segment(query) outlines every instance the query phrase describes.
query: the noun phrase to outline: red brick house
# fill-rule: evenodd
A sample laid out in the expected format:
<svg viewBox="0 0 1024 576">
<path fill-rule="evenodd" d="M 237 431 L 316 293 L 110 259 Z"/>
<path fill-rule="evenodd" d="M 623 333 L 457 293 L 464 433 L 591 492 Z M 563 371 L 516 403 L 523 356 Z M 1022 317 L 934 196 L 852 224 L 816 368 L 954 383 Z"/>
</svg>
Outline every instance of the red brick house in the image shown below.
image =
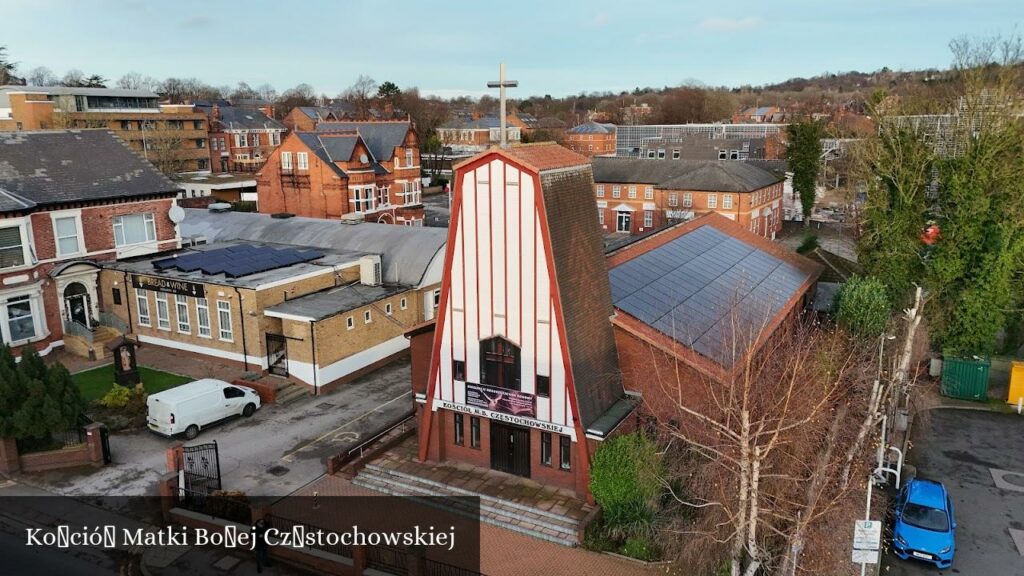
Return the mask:
<svg viewBox="0 0 1024 576">
<path fill-rule="evenodd" d="M 0 134 L 0 230 L 0 338 L 14 348 L 31 345 L 44 355 L 62 344 L 79 354 L 103 356 L 102 327 L 109 319 L 101 314 L 97 281 L 100 270 L 99 262 L 137 256 L 180 247 L 177 227 L 171 217 L 179 188 L 108 130 L 62 130 Z"/>
<path fill-rule="evenodd" d="M 290 134 L 257 174 L 257 208 L 262 213 L 286 213 L 315 218 L 339 219 L 343 217 L 355 217 L 374 222 L 418 226 L 423 224 L 418 135 L 409 121 L 389 121 L 385 122 L 320 122 L 316 132 L 295 132 Z"/>
<path fill-rule="evenodd" d="M 195 108 L 207 114 L 210 120 L 209 144 L 210 154 L 210 168 L 213 173 L 230 172 L 255 172 L 260 168 L 272 152 L 280 145 L 283 135 L 286 130 L 285 125 L 267 116 L 261 109 L 244 107 L 224 106 L 215 103 L 207 107 L 199 106 Z"/>
<path fill-rule="evenodd" d="M 616 151 L 616 127 L 611 124 L 604 124 L 591 121 L 576 126 L 566 131 L 564 137 L 564 145 L 574 151 L 587 156 L 614 155 Z"/>
<path fill-rule="evenodd" d="M 412 334 L 414 387 L 419 417 L 419 457 L 423 460 L 457 461 L 528 477 L 587 498 L 590 460 L 599 443 L 620 428 L 634 408 L 637 400 L 625 393 L 618 372 L 612 327 L 608 320 L 612 310 L 607 271 L 591 199 L 590 163 L 587 158 L 552 143 L 493 149 L 457 164 L 452 215 L 436 326 L 423 327 Z M 429 372 L 424 372 L 423 350 L 429 349 Z"/>
<path fill-rule="evenodd" d="M 711 212 L 717 213 L 738 223 L 742 228 L 771 239 L 782 227 L 782 201 L 784 181 L 775 174 L 745 161 L 689 160 L 657 160 L 611 157 L 597 157 L 592 160 L 599 222 L 606 232 L 641 234 Z"/>
</svg>

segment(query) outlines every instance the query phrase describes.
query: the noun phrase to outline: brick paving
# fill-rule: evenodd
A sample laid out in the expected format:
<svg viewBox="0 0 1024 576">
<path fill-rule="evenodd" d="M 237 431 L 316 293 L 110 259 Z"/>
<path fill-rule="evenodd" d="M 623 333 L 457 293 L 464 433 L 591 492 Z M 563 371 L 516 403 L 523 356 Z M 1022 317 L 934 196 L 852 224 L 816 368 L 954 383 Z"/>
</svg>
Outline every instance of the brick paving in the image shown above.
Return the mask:
<svg viewBox="0 0 1024 576">
<path fill-rule="evenodd" d="M 666 566 L 647 566 L 616 557 L 579 548 L 572 548 L 534 538 L 485 523 L 480 525 L 481 547 L 481 572 L 489 576 L 561 576 L 569 574 L 578 574 L 590 576 L 652 576 L 671 572 Z M 322 496 L 380 496 L 381 494 L 355 486 L 349 480 L 337 475 L 328 475 L 293 494 L 309 496 L 315 492 Z"/>
</svg>

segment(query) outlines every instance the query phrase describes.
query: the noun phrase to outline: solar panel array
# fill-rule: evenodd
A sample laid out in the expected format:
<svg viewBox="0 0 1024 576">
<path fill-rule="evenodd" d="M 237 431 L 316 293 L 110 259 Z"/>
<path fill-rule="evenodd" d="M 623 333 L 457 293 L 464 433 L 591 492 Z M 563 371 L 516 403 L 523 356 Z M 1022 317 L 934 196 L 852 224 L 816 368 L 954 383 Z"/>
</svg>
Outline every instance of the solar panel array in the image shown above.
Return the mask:
<svg viewBox="0 0 1024 576">
<path fill-rule="evenodd" d="M 183 272 L 199 271 L 208 275 L 224 274 L 230 278 L 237 278 L 322 258 L 325 253 L 316 250 L 289 248 L 275 248 L 267 246 L 249 245 L 239 245 L 216 249 L 191 252 L 184 255 L 154 261 L 153 266 L 158 270 L 176 269 Z"/>
<path fill-rule="evenodd" d="M 792 264 L 742 242 L 711 226 L 705 225 L 610 270 L 612 298 L 615 306 L 661 332 L 728 367 L 742 352 L 742 343 L 758 333 L 761 327 L 778 313 L 807 278 L 807 274 Z M 733 342 L 740 344 L 733 355 Z"/>
</svg>

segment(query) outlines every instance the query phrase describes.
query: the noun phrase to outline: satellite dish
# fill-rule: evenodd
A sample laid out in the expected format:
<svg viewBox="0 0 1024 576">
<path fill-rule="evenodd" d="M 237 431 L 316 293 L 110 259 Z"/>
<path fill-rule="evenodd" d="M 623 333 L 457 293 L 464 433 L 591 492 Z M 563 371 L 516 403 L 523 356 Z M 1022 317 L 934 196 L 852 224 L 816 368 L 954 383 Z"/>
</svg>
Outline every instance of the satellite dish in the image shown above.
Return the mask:
<svg viewBox="0 0 1024 576">
<path fill-rule="evenodd" d="M 360 157 L 360 162 L 366 164 L 364 163 L 368 163 L 368 157 L 366 154 L 362 154 Z"/>
<path fill-rule="evenodd" d="M 185 217 L 184 209 L 180 206 L 175 204 L 170 209 L 168 215 L 169 219 L 175 224 L 177 224 L 183 221 Z"/>
</svg>

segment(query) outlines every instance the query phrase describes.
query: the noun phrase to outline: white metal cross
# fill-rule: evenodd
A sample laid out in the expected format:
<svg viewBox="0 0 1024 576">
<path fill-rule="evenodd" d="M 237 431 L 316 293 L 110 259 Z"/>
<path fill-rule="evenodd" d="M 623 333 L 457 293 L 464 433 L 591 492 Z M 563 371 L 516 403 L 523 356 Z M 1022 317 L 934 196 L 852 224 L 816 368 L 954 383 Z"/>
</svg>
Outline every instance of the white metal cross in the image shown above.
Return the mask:
<svg viewBox="0 0 1024 576">
<path fill-rule="evenodd" d="M 506 126 L 507 122 L 506 113 L 506 88 L 518 87 L 518 81 L 512 80 L 506 80 L 506 67 L 505 63 L 500 63 L 499 77 L 499 81 L 489 81 L 486 85 L 490 88 L 499 88 L 500 114 L 500 144 L 502 148 L 507 148 L 507 135 Z"/>
</svg>

